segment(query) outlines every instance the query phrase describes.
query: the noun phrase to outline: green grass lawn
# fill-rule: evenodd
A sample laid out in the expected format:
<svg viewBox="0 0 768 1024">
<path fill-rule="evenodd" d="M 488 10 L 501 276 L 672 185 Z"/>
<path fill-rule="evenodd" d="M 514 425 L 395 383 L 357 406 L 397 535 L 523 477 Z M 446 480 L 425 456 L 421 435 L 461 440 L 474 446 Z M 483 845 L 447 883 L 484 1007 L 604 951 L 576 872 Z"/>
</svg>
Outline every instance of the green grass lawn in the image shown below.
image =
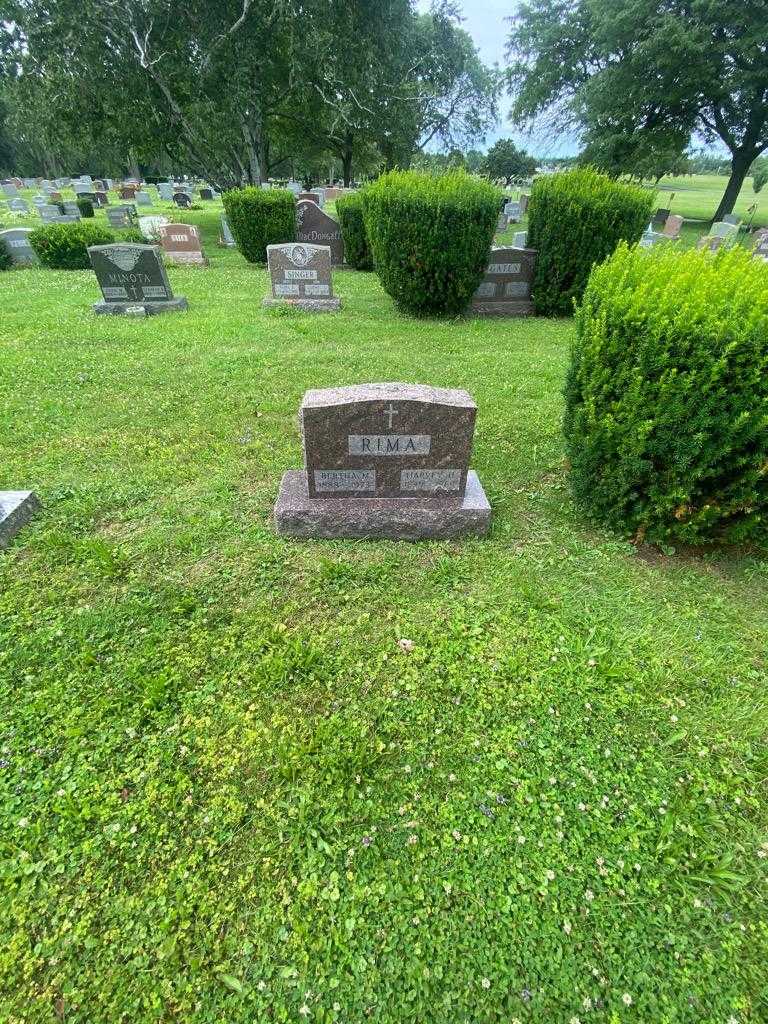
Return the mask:
<svg viewBox="0 0 768 1024">
<path fill-rule="evenodd" d="M 218 207 L 186 215 L 202 226 L 211 269 L 169 268 L 174 291 L 189 298 L 189 312 L 144 320 L 93 316 L 97 284 L 92 272 L 15 271 L 2 275 L 0 487 L 37 489 L 45 509 L 0 558 L 0 1022 L 246 1024 L 269 1021 L 602 1024 L 725 1024 L 766 1021 L 766 659 L 768 568 L 754 553 L 714 552 L 698 557 L 640 552 L 586 521 L 569 499 L 559 424 L 572 321 L 413 320 L 398 314 L 372 274 L 335 273 L 343 310 L 335 316 L 264 311 L 267 274 L 214 245 Z M 468 388 L 479 405 L 474 461 L 495 512 L 489 539 L 430 543 L 288 541 L 275 537 L 270 518 L 282 472 L 302 462 L 296 415 L 304 389 L 382 379 Z"/>
</svg>

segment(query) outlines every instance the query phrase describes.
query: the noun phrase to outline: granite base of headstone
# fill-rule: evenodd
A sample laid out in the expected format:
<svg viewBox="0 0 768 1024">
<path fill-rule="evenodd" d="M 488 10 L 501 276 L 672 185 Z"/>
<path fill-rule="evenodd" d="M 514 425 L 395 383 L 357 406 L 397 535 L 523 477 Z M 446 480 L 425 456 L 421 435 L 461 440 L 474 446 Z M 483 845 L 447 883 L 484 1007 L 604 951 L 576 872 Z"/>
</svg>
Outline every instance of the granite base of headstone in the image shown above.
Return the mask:
<svg viewBox="0 0 768 1024">
<path fill-rule="evenodd" d="M 327 246 L 293 243 L 266 246 L 271 288 L 271 294 L 263 300 L 263 307 L 289 306 L 307 312 L 335 312 L 341 307 L 341 300 L 333 295 L 331 268 L 331 249 Z"/>
<path fill-rule="evenodd" d="M 504 317 L 531 316 L 534 312 L 532 293 L 537 251 L 533 249 L 510 247 L 492 248 L 483 278 L 471 301 L 469 312 L 476 316 L 499 316 Z"/>
<path fill-rule="evenodd" d="M 153 315 L 166 312 L 187 310 L 188 303 L 185 297 L 174 297 L 161 256 L 161 250 L 157 246 L 135 243 L 120 243 L 108 245 L 89 247 L 88 253 L 103 296 L 103 301 L 93 304 L 93 311 L 98 314 L 123 315 L 137 316 L 143 309 L 143 315 Z"/>
<path fill-rule="evenodd" d="M 477 474 L 469 467 L 477 408 L 467 391 L 398 383 L 381 383 L 307 391 L 299 411 L 305 469 L 285 472 L 274 512 L 275 527 L 280 535 L 303 538 L 385 538 L 403 540 L 443 539 L 469 535 L 484 536 L 490 527 L 491 509 Z"/>
<path fill-rule="evenodd" d="M 5 548 L 18 533 L 30 520 L 40 507 L 40 502 L 33 491 L 0 491 L 0 549 Z"/>
</svg>

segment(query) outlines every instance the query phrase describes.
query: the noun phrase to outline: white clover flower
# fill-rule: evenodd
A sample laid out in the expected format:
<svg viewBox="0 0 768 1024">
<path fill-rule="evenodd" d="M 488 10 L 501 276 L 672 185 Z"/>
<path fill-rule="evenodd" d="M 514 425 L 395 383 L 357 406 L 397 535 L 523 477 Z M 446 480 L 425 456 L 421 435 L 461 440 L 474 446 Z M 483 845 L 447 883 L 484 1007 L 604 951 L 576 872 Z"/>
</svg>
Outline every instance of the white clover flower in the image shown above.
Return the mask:
<svg viewBox="0 0 768 1024">
<path fill-rule="evenodd" d="M 481 983 L 482 987 L 487 990 L 491 987 L 491 983 L 489 979 L 484 977 L 481 981 Z"/>
<path fill-rule="evenodd" d="M 594 900 L 594 893 L 591 889 L 587 889 L 585 892 L 585 899 L 590 902 Z"/>
<path fill-rule="evenodd" d="M 522 835 L 519 835 L 517 839 L 518 844 L 521 845 L 525 844 L 526 840 L 526 837 Z"/>
<path fill-rule="evenodd" d="M 18 825 L 20 828 L 24 828 L 28 827 L 29 823 L 29 818 L 23 817 L 18 820 Z"/>
<path fill-rule="evenodd" d="M 566 935 L 570 935 L 572 930 L 572 924 L 566 919 L 563 924 L 563 930 Z"/>
<path fill-rule="evenodd" d="M 555 878 L 555 873 L 552 869 L 548 869 L 545 874 L 546 874 L 546 879 L 549 881 L 553 881 Z"/>
<path fill-rule="evenodd" d="M 628 993 L 624 993 L 622 996 L 622 1001 L 626 1006 L 630 1006 L 632 1003 L 632 996 Z"/>
</svg>

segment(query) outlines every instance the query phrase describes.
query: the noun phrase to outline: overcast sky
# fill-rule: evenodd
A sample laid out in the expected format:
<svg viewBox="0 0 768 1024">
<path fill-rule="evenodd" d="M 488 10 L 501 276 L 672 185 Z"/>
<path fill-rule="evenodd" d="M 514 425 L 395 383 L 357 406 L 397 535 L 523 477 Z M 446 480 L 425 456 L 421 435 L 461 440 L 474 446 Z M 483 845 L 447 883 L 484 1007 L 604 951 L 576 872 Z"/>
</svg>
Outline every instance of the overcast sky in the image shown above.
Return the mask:
<svg viewBox="0 0 768 1024">
<path fill-rule="evenodd" d="M 464 19 L 462 26 L 472 37 L 481 57 L 486 64 L 504 66 L 506 62 L 505 47 L 510 28 L 506 20 L 514 11 L 516 5 L 515 0 L 459 0 Z M 577 150 L 572 140 L 566 139 L 558 143 L 550 139 L 538 138 L 535 132 L 530 135 L 514 131 L 507 119 L 510 103 L 509 97 L 503 96 L 501 104 L 501 118 L 497 130 L 487 138 L 485 144 L 480 148 L 487 149 L 497 138 L 512 138 L 535 156 L 561 156 L 574 154 Z M 429 11 L 430 0 L 416 0 L 419 11 Z"/>
</svg>

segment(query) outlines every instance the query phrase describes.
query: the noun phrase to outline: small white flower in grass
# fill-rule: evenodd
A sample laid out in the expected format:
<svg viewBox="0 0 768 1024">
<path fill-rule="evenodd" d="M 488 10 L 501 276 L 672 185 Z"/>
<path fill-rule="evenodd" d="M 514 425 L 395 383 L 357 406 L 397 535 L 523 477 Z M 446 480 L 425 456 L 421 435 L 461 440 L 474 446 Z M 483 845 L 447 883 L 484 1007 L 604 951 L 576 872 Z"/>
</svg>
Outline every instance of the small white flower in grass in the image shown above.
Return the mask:
<svg viewBox="0 0 768 1024">
<path fill-rule="evenodd" d="M 462 837 L 462 835 L 459 830 L 453 830 L 452 835 L 455 841 L 460 841 Z"/>
<path fill-rule="evenodd" d="M 260 980 L 257 985 L 257 987 L 258 991 L 263 992 L 266 988 L 266 983 L 262 980 Z"/>
<path fill-rule="evenodd" d="M 757 852 L 758 859 L 759 858 L 764 859 L 768 855 L 765 850 L 761 849 L 760 848 Z"/>
<path fill-rule="evenodd" d="M 305 1017 L 309 1015 L 311 1011 L 307 1005 L 303 1004 L 299 1009 L 299 1014 Z"/>
<path fill-rule="evenodd" d="M 587 809 L 586 804 L 585 804 L 581 801 L 578 805 L 578 810 L 581 812 L 585 812 Z"/>
<path fill-rule="evenodd" d="M 18 825 L 20 828 L 24 828 L 28 827 L 29 823 L 29 818 L 23 817 L 18 820 Z"/>
<path fill-rule="evenodd" d="M 456 780 L 456 775 L 452 773 L 448 775 L 448 781 L 451 782 L 455 782 Z"/>
<path fill-rule="evenodd" d="M 622 1001 L 626 1006 L 630 1006 L 632 1003 L 632 996 L 628 993 L 624 993 L 622 996 Z"/>
<path fill-rule="evenodd" d="M 739 1022 L 737 1018 L 733 1016 L 729 1016 L 727 1024 L 739 1024 Z"/>
<path fill-rule="evenodd" d="M 489 979 L 487 978 L 483 978 L 481 982 L 482 987 L 487 990 L 491 987 L 491 983 Z"/>
<path fill-rule="evenodd" d="M 398 642 L 399 648 L 405 653 L 409 653 L 413 651 L 415 645 L 413 641 L 409 639 L 405 638 L 401 638 Z"/>
<path fill-rule="evenodd" d="M 418 841 L 418 837 L 414 834 L 409 835 L 409 836 L 407 841 L 409 845 L 415 845 Z"/>
<path fill-rule="evenodd" d="M 595 659 L 594 658 L 590 658 L 587 663 L 589 667 L 595 667 L 597 663 Z"/>
<path fill-rule="evenodd" d="M 525 844 L 526 840 L 526 837 L 522 835 L 519 835 L 517 839 L 518 844 L 521 845 Z"/>
<path fill-rule="evenodd" d="M 549 869 L 546 872 L 546 879 L 549 881 L 553 881 L 555 878 L 555 873 L 553 870 Z"/>
<path fill-rule="evenodd" d="M 572 1016 L 570 1019 L 569 1024 L 581 1024 L 580 1020 L 577 1016 Z"/>
<path fill-rule="evenodd" d="M 592 1000 L 589 996 L 583 998 L 582 1004 L 583 1008 L 588 1011 L 592 1009 Z"/>
<path fill-rule="evenodd" d="M 566 919 L 563 924 L 563 930 L 566 935 L 570 935 L 572 930 L 572 924 Z"/>
<path fill-rule="evenodd" d="M 585 899 L 590 902 L 594 900 L 594 893 L 591 889 L 587 889 L 585 892 Z"/>
<path fill-rule="evenodd" d="M 697 909 L 701 909 L 703 907 L 703 903 L 702 902 L 699 898 L 695 898 L 693 901 L 693 907 Z"/>
</svg>

